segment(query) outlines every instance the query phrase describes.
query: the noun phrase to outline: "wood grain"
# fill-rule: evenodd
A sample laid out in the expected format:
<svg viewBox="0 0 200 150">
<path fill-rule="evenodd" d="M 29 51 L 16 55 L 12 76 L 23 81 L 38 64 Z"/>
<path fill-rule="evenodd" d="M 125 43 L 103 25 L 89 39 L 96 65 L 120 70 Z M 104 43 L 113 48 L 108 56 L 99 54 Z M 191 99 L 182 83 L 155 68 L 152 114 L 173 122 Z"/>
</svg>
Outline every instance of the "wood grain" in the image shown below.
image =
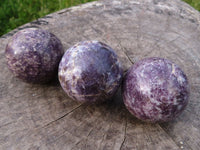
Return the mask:
<svg viewBox="0 0 200 150">
<path fill-rule="evenodd" d="M 22 26 L 0 38 L 0 142 L 0 149 L 5 150 L 34 150 L 38 149 L 45 150 L 75 150 L 79 149 L 86 150 L 92 150 L 96 149 L 103 150 L 131 150 L 135 149 L 140 150 L 169 149 L 178 150 L 176 149 L 198 150 L 200 146 L 200 50 L 200 14 L 195 10 L 186 4 L 178 0 L 116 0 L 112 1 L 106 0 L 102 0 L 59 11 Z M 186 109 L 178 118 L 171 122 L 159 124 L 150 124 L 142 122 L 131 115 L 125 108 L 121 98 L 120 89 L 112 100 L 99 105 L 93 105 L 81 104 L 70 99 L 64 92 L 60 86 L 57 79 L 48 85 L 38 85 L 25 83 L 17 79 L 11 74 L 7 68 L 4 53 L 6 45 L 13 34 L 19 30 L 29 27 L 36 27 L 46 29 L 58 36 L 61 40 L 66 50 L 78 41 L 89 40 L 98 40 L 106 43 L 114 49 L 119 56 L 125 72 L 135 62 L 143 58 L 148 57 L 155 56 L 167 58 L 179 65 L 187 75 L 189 79 L 191 88 L 190 100 Z"/>
</svg>

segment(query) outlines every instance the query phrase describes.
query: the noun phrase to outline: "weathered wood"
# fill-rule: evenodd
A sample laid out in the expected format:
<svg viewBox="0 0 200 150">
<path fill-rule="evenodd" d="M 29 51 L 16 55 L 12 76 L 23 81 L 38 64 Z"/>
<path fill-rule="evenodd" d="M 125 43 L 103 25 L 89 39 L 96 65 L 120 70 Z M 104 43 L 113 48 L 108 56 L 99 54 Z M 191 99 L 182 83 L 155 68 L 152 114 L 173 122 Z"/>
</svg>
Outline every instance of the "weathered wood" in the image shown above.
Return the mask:
<svg viewBox="0 0 200 150">
<path fill-rule="evenodd" d="M 98 149 L 111 149 L 115 150 L 120 149 L 126 150 L 139 149 L 143 150 L 166 149 L 191 149 L 198 150 L 200 146 L 200 51 L 200 14 L 188 5 L 178 0 L 132 0 L 116 1 L 103 0 L 105 1 L 94 2 L 63 10 L 46 16 L 38 20 L 25 25 L 5 35 L 0 38 L 0 142 L 0 149 L 12 149 L 16 150 L 37 149 L 47 150 L 75 149 L 91 150 Z M 13 33 L 26 27 L 38 27 L 49 30 L 59 37 L 66 49 L 79 41 L 86 40 L 99 40 L 106 43 L 115 49 L 123 65 L 125 71 L 135 62 L 143 58 L 153 56 L 158 56 L 170 59 L 179 65 L 185 72 L 188 76 L 191 87 L 190 101 L 186 109 L 178 118 L 171 122 L 160 124 L 150 124 L 142 122 L 132 116 L 124 107 L 119 90 L 112 101 L 97 105 L 89 105 L 77 103 L 69 98 L 62 90 L 57 80 L 48 85 L 35 85 L 25 83 L 13 77 L 7 68 L 4 54 L 5 46 Z"/>
</svg>

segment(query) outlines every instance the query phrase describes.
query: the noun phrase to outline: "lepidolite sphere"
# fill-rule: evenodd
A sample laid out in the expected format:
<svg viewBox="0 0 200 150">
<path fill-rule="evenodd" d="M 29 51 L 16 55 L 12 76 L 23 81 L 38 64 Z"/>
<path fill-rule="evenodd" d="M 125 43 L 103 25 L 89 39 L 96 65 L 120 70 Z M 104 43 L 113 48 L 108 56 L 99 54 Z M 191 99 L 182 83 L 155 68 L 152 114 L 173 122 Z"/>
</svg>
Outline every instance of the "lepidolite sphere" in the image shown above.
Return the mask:
<svg viewBox="0 0 200 150">
<path fill-rule="evenodd" d="M 53 78 L 54 78 L 57 73 L 60 60 L 61 59 L 64 52 L 63 47 L 59 39 L 53 34 L 45 30 L 34 28 L 28 28 L 18 32 L 14 35 L 13 36 L 7 45 L 5 53 L 6 56 L 9 69 L 13 72 L 15 76 L 23 80 L 24 81 L 34 83 L 45 83 L 49 81 Z"/>
<path fill-rule="evenodd" d="M 166 59 L 161 58 L 157 58 L 147 58 L 140 61 L 133 65 L 128 72 L 123 82 L 122 93 L 123 91 L 123 98 L 125 105 L 130 112 L 135 116 L 140 119 L 144 121 L 153 122 L 164 122 L 169 121 L 173 119 L 179 115 L 184 109 L 188 103 L 189 89 L 188 81 L 186 76 L 182 70 L 177 65 Z"/>
<path fill-rule="evenodd" d="M 59 65 L 59 80 L 61 85 L 64 90 L 68 95 L 70 97 L 75 100 L 82 102 L 100 102 L 106 100 L 110 98 L 114 95 L 118 88 L 121 82 L 122 76 L 122 70 L 117 56 L 112 48 L 100 42 L 96 41 L 83 41 L 85 42 L 80 42 L 75 45 L 67 50 L 64 55 Z"/>
</svg>

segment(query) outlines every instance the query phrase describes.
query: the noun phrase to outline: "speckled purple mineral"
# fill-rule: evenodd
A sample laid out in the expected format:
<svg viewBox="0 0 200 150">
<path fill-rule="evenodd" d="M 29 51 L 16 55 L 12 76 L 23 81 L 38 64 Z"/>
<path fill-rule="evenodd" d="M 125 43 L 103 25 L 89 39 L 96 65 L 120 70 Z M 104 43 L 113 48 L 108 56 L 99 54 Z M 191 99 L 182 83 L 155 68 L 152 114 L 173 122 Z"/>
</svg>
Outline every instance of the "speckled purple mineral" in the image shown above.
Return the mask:
<svg viewBox="0 0 200 150">
<path fill-rule="evenodd" d="M 59 66 L 59 80 L 61 85 L 64 90 L 71 98 L 81 102 L 100 102 L 108 99 L 112 97 L 118 88 L 121 82 L 122 76 L 122 70 L 117 56 L 113 50 L 107 45 L 97 41 L 83 41 L 85 42 L 80 42 L 75 45 L 67 50 L 62 59 Z"/>
<path fill-rule="evenodd" d="M 7 45 L 5 53 L 6 56 L 9 69 L 13 72 L 15 76 L 23 80 L 24 81 L 34 83 L 45 83 L 49 81 L 53 78 L 54 78 L 57 72 L 58 66 L 64 52 L 63 47 L 59 39 L 54 35 L 45 30 L 34 28 L 28 28 L 18 32 L 14 35 L 13 36 Z"/>
<path fill-rule="evenodd" d="M 173 119 L 179 115 L 184 109 L 188 103 L 189 91 L 189 87 L 187 78 L 183 71 L 175 64 L 166 59 L 153 57 L 155 58 L 147 58 L 140 61 L 133 65 L 129 70 L 123 82 L 122 93 L 123 91 L 123 98 L 125 105 L 130 112 L 135 116 L 140 119 L 144 121 L 153 122 L 164 122 L 169 121 Z"/>
</svg>

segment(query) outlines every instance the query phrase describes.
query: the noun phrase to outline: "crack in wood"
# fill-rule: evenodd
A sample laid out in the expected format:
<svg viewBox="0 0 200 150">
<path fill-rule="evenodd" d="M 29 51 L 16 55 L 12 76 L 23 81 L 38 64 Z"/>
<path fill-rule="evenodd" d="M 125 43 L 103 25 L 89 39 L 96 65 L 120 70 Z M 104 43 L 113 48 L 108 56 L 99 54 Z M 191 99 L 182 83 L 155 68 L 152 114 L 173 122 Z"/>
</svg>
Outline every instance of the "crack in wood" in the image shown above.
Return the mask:
<svg viewBox="0 0 200 150">
<path fill-rule="evenodd" d="M 75 149 L 76 147 L 76 145 L 77 147 L 80 142 L 81 144 L 82 139 L 78 141 L 73 145 L 75 146 L 71 147 L 71 150 Z"/>
<path fill-rule="evenodd" d="M 134 63 L 128 55 L 127 53 L 127 49 L 121 45 L 121 41 L 115 36 L 114 36 L 118 43 L 118 44 L 122 50 L 123 52 L 126 56 L 130 62 L 130 63 L 134 64 Z"/>
<path fill-rule="evenodd" d="M 89 138 L 88 137 L 94 129 L 95 128 L 92 128 L 85 137 L 84 137 L 79 140 L 78 139 L 78 143 L 77 141 L 71 149 L 74 149 L 79 143 L 85 139 Z M 66 129 L 63 133 L 53 140 L 47 143 L 48 144 L 53 143 L 54 141 L 54 143 L 64 136 L 66 133 L 66 132 L 69 133 Z M 76 128 L 78 129 L 81 125 L 82 127 L 82 124 L 79 124 Z M 98 120 L 98 116 L 97 119 L 96 119 L 94 120 L 95 123 L 96 121 L 97 120 Z M 75 107 L 75 109 L 76 109 L 76 108 Z"/>
<path fill-rule="evenodd" d="M 59 120 L 63 119 L 65 117 L 70 114 L 74 111 L 81 107 L 83 104 L 81 104 L 79 105 L 71 110 L 71 111 L 68 112 L 62 116 L 58 118 L 57 119 L 50 122 L 43 126 L 42 128 L 44 128 L 58 121 Z"/>
<path fill-rule="evenodd" d="M 90 137 L 89 136 L 93 130 L 93 127 L 88 133 L 86 137 Z"/>
<path fill-rule="evenodd" d="M 16 123 L 16 121 L 13 121 L 9 122 L 0 126 L 0 128 L 5 127 L 3 126 L 7 126 L 11 124 Z"/>
<path fill-rule="evenodd" d="M 78 146 L 79 143 L 81 143 L 81 141 L 83 141 L 83 140 L 88 140 L 88 137 L 90 134 L 94 130 L 92 129 L 88 132 L 87 136 L 79 140 L 79 141 L 77 141 L 71 149 L 73 149 L 76 148 L 76 146 Z M 87 145 L 84 145 L 87 146 Z M 86 143 L 85 144 L 86 144 Z"/>
<path fill-rule="evenodd" d="M 127 120 L 126 118 L 124 130 L 124 135 L 122 143 L 121 142 L 120 149 L 118 150 L 121 150 L 125 142 L 126 138 L 127 126 Z"/>
<path fill-rule="evenodd" d="M 134 63 L 125 51 L 124 52 L 124 53 L 128 59 L 133 65 Z"/>
</svg>

